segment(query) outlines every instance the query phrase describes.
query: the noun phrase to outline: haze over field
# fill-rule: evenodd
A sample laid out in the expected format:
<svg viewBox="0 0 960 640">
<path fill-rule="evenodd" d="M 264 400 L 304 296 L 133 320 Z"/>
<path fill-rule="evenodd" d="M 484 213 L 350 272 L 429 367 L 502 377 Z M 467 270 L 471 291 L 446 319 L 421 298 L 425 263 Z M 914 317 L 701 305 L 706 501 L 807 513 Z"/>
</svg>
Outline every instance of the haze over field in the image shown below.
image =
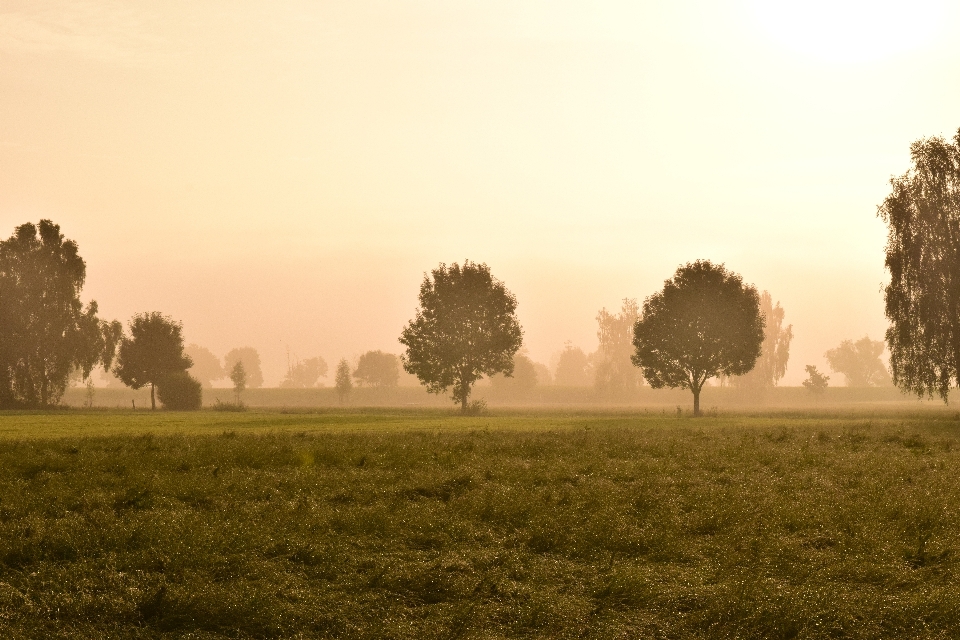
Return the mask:
<svg viewBox="0 0 960 640">
<path fill-rule="evenodd" d="M 319 354 L 330 363 L 374 348 L 399 353 L 398 335 L 413 314 L 422 273 L 442 262 L 481 260 L 516 294 L 527 347 L 535 360 L 547 363 L 567 339 L 591 352 L 596 346 L 596 311 L 654 293 L 681 263 L 701 258 L 723 263 L 781 303 L 795 334 L 784 384 L 799 384 L 805 363 L 827 369 L 823 354 L 845 338 L 882 337 L 883 225 L 874 212 L 889 190 L 888 178 L 908 169 L 910 141 L 930 135 L 952 135 L 960 124 L 959 9 L 945 2 L 805 2 L 787 11 L 759 2 L 395 2 L 167 2 L 5 2 L 0 9 L 0 232 L 5 238 L 17 224 L 50 217 L 78 244 L 88 266 L 84 299 L 96 298 L 103 317 L 126 320 L 135 312 L 159 310 L 183 321 L 187 340 L 222 354 L 247 344 L 260 350 L 267 385 L 277 385 L 287 367 L 287 349 L 304 359 Z"/>
</svg>

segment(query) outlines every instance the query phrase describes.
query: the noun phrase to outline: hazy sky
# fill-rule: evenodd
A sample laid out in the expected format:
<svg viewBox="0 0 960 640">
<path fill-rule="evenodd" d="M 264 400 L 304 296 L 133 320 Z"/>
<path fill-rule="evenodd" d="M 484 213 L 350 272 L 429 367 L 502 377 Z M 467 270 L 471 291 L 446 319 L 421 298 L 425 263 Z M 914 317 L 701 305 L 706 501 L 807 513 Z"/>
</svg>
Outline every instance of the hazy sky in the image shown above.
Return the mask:
<svg viewBox="0 0 960 640">
<path fill-rule="evenodd" d="M 954 3 L 929 0 L 764 2 L 733 0 L 651 2 L 477 1 L 216 2 L 0 1 L 0 233 L 6 238 L 17 224 L 49 217 L 79 244 L 89 269 L 84 298 L 97 298 L 104 316 L 126 320 L 136 311 L 159 310 L 183 321 L 187 338 L 221 355 L 234 346 L 251 345 L 260 351 L 268 384 L 278 382 L 286 368 L 286 349 L 303 358 L 321 354 L 330 364 L 372 348 L 400 352 L 396 337 L 413 314 L 421 275 L 442 261 L 482 260 L 515 293 L 530 355 L 545 363 L 568 339 L 589 351 L 596 347 L 596 312 L 654 292 L 679 264 L 702 257 L 723 263 L 781 301 L 795 334 L 786 384 L 799 384 L 805 363 L 826 367 L 822 354 L 845 338 L 881 337 L 884 227 L 875 215 L 892 175 L 907 170 L 909 142 L 929 135 L 952 135 L 960 125 L 960 17 Z"/>
</svg>

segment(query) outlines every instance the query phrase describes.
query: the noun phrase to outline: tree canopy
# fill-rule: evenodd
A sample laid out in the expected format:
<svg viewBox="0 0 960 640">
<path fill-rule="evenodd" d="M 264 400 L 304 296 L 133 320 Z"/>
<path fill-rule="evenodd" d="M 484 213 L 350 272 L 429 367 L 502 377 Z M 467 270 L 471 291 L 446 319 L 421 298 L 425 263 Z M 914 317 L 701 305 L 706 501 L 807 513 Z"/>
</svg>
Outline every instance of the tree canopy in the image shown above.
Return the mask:
<svg viewBox="0 0 960 640">
<path fill-rule="evenodd" d="M 348 397 L 353 387 L 350 372 L 350 368 L 349 364 L 345 358 L 341 358 L 336 368 L 335 377 L 335 386 L 340 404 L 343 404 Z"/>
<path fill-rule="evenodd" d="M 151 312 L 134 315 L 129 324 L 130 337 L 124 336 L 120 345 L 115 373 L 119 379 L 132 388 L 138 389 L 148 384 L 151 386 L 151 408 L 155 409 L 156 405 L 155 390 L 165 377 L 185 371 L 193 365 L 192 361 L 184 352 L 184 343 L 182 333 L 182 325 L 159 312 Z"/>
<path fill-rule="evenodd" d="M 279 386 L 282 388 L 308 388 L 316 386 L 320 378 L 326 375 L 328 366 L 322 357 L 318 356 L 297 362 L 289 367 L 286 376 Z"/>
<path fill-rule="evenodd" d="M 252 388 L 258 388 L 262 387 L 264 382 L 262 373 L 260 356 L 256 349 L 252 347 L 242 347 L 233 349 L 224 356 L 224 370 L 231 371 L 238 361 L 242 361 L 247 377 L 247 387 Z"/>
<path fill-rule="evenodd" d="M 905 174 L 891 179 L 891 191 L 878 210 L 878 214 L 888 226 L 885 265 L 890 274 L 890 281 L 885 288 L 885 313 L 891 324 L 886 333 L 894 384 L 921 397 L 938 394 L 946 403 L 950 387 L 960 383 L 960 129 L 951 143 L 941 137 L 921 139 L 910 146 L 912 166 Z"/>
<path fill-rule="evenodd" d="M 874 341 L 866 336 L 857 341 L 845 340 L 837 347 L 826 352 L 825 356 L 832 371 L 844 374 L 848 386 L 855 387 L 881 386 L 890 384 L 890 375 L 880 357 L 885 349 L 884 341 Z"/>
<path fill-rule="evenodd" d="M 189 371 L 194 378 L 200 381 L 203 387 L 208 388 L 212 388 L 214 380 L 219 380 L 227 373 L 224 369 L 219 359 L 207 348 L 194 344 L 189 344 L 185 350 L 186 355 L 194 362 Z"/>
<path fill-rule="evenodd" d="M 64 239 L 59 226 L 48 220 L 42 220 L 36 225 L 29 223 L 18 226 L 10 238 L 0 243 L 0 407 L 45 407 L 58 403 L 63 394 L 72 371 L 78 370 L 85 379 L 98 363 L 110 367 L 122 328 L 117 322 L 108 323 L 99 319 L 97 303 L 93 300 L 84 308 L 79 298 L 86 277 L 86 266 L 74 241 Z"/>
<path fill-rule="evenodd" d="M 589 386 L 592 381 L 592 372 L 590 360 L 581 348 L 575 346 L 568 340 L 559 356 L 554 377 L 554 384 L 561 386 Z"/>
<path fill-rule="evenodd" d="M 415 317 L 404 329 L 399 340 L 406 348 L 403 362 L 405 370 L 417 376 L 431 393 L 444 393 L 451 388 L 453 400 L 461 405 L 461 411 L 466 412 L 472 387 L 481 377 L 501 373 L 511 376 L 514 365 L 513 357 L 522 344 L 522 329 L 516 317 L 517 300 L 501 281 L 494 278 L 486 264 L 478 264 L 467 260 L 462 266 L 441 264 L 422 280 L 419 297 L 420 306 Z"/>
<path fill-rule="evenodd" d="M 631 359 L 634 349 L 632 342 L 633 336 L 633 328 L 639 316 L 639 307 L 635 299 L 624 298 L 619 313 L 610 313 L 603 307 L 596 317 L 598 324 L 598 349 L 594 357 L 594 385 L 599 395 L 611 397 L 621 396 L 636 389 L 642 381 L 640 373 L 632 364 Z"/>
<path fill-rule="evenodd" d="M 400 367 L 400 360 L 396 355 L 378 350 L 367 352 L 361 355 L 352 376 L 364 385 L 377 388 L 394 387 L 398 386 Z"/>
<path fill-rule="evenodd" d="M 771 294 L 764 290 L 760 295 L 760 309 L 765 321 L 764 338 L 760 355 L 753 369 L 746 374 L 732 378 L 733 383 L 740 387 L 751 388 L 774 387 L 785 374 L 789 357 L 789 349 L 793 336 L 792 325 L 783 326 L 785 312 L 778 301 L 774 306 Z"/>
<path fill-rule="evenodd" d="M 653 388 L 689 388 L 694 396 L 694 415 L 700 415 L 699 399 L 702 388 L 709 378 L 721 375 L 742 375 L 750 371 L 759 356 L 764 337 L 764 318 L 760 311 L 759 296 L 755 287 L 744 284 L 740 276 L 708 261 L 699 260 L 679 267 L 673 278 L 665 282 L 663 290 L 645 298 L 640 319 L 634 325 L 634 363 L 641 368 L 646 379 Z"/>
</svg>

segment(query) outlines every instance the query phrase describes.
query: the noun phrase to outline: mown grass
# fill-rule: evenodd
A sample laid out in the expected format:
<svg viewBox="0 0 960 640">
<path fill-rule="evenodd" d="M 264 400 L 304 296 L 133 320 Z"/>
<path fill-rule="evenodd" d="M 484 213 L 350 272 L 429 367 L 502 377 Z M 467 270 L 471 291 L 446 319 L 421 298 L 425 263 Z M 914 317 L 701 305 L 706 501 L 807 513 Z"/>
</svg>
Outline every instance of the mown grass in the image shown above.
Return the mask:
<svg viewBox="0 0 960 640">
<path fill-rule="evenodd" d="M 515 414 L 464 419 L 445 413 L 381 412 L 278 414 L 24 414 L 1 417 L 7 438 L 0 440 L 0 634 L 4 637 L 225 637 L 470 638 L 505 637 L 804 638 L 955 637 L 960 626 L 960 514 L 960 424 L 951 413 L 720 416 L 699 420 L 625 414 Z M 112 420 L 134 432 L 117 436 Z"/>
</svg>

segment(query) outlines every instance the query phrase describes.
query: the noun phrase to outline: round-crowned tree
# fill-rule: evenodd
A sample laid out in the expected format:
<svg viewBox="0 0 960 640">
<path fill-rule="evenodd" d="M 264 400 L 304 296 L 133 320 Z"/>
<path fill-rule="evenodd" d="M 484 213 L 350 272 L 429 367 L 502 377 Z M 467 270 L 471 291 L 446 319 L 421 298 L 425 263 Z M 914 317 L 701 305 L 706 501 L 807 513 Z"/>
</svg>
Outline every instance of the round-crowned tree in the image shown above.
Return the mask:
<svg viewBox="0 0 960 640">
<path fill-rule="evenodd" d="M 181 324 L 158 312 L 136 314 L 130 322 L 130 337 L 123 336 L 120 344 L 115 371 L 116 376 L 125 384 L 137 390 L 148 384 L 151 386 L 151 408 L 155 410 L 155 390 L 162 380 L 173 374 L 186 371 L 194 362 L 184 354 L 184 344 Z"/>
<path fill-rule="evenodd" d="M 514 355 L 522 345 L 522 329 L 515 314 L 517 299 L 501 282 L 492 276 L 487 264 L 477 264 L 468 260 L 462 266 L 441 264 L 428 275 L 424 276 L 419 295 L 420 306 L 415 317 L 403 331 L 399 341 L 407 348 L 403 358 L 404 370 L 417 376 L 430 393 L 444 393 L 451 388 L 453 400 L 461 405 L 461 411 L 466 413 L 472 387 L 481 377 L 501 373 L 511 376 L 514 366 Z"/>
<path fill-rule="evenodd" d="M 708 261 L 699 260 L 679 267 L 673 278 L 665 282 L 663 290 L 645 298 L 640 318 L 635 322 L 633 342 L 635 350 L 632 360 L 653 388 L 687 388 L 692 391 L 694 400 L 694 415 L 700 415 L 700 392 L 709 378 L 721 375 L 743 375 L 752 369 L 760 354 L 764 336 L 764 322 L 757 290 L 752 286 L 744 284 L 740 276 Z"/>
</svg>

